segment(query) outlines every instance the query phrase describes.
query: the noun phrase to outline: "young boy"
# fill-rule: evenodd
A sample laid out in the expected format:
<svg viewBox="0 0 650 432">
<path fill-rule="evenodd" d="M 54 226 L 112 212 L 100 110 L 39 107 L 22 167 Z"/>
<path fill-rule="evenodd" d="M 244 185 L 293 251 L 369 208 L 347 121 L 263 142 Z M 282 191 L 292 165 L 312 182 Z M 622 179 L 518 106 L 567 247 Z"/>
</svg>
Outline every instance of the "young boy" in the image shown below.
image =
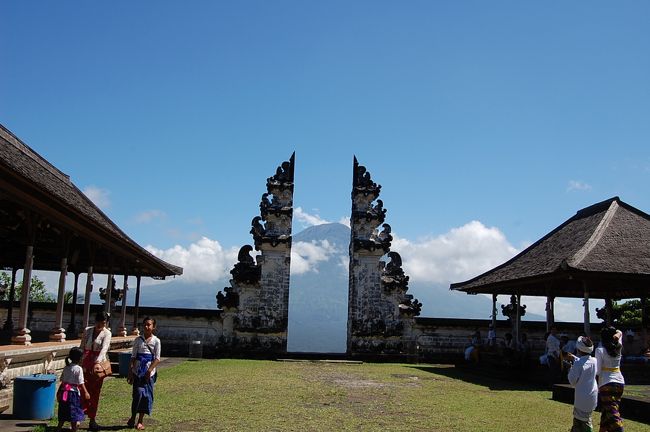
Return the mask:
<svg viewBox="0 0 650 432">
<path fill-rule="evenodd" d="M 573 415 L 574 417 L 571 432 L 593 432 L 591 417 L 593 410 L 596 408 L 598 395 L 598 387 L 596 381 L 596 359 L 590 356 L 594 348 L 592 340 L 588 337 L 584 336 L 580 336 L 577 341 L 576 346 L 577 356 L 569 354 L 574 361 L 568 374 L 569 383 L 575 388 L 575 393 Z"/>
</svg>

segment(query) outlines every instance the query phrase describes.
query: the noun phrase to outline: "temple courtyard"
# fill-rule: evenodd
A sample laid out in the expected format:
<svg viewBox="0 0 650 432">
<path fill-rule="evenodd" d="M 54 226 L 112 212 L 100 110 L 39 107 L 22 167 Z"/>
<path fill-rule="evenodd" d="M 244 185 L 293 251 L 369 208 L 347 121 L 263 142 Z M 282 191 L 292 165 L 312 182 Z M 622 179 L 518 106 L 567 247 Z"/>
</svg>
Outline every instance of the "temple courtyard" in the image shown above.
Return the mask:
<svg viewBox="0 0 650 432">
<path fill-rule="evenodd" d="M 163 364 L 156 387 L 153 417 L 145 419 L 146 430 L 155 431 L 440 431 L 477 432 L 514 430 L 529 431 L 539 430 L 565 432 L 571 427 L 572 405 L 552 400 L 552 390 L 496 378 L 492 378 L 450 365 L 377 363 L 335 361 L 267 361 L 222 359 L 190 361 L 182 359 L 167 359 Z M 130 387 L 123 378 L 111 378 L 104 383 L 98 421 L 104 430 L 125 430 L 130 408 Z M 626 432 L 650 431 L 650 425 L 625 419 Z M 46 426 L 36 426 L 36 431 L 55 431 L 56 418 Z M 600 413 L 594 413 L 594 428 L 598 429 Z M 87 428 L 87 421 L 82 424 L 82 429 Z"/>
</svg>

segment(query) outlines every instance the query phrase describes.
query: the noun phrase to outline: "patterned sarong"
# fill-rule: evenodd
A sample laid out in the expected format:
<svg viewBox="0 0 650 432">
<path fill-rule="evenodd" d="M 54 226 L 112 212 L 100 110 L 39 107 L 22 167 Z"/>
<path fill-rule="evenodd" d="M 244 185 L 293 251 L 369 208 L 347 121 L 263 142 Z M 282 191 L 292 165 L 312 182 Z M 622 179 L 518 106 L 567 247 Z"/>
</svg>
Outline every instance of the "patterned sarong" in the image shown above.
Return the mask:
<svg viewBox="0 0 650 432">
<path fill-rule="evenodd" d="M 66 422 L 79 422 L 83 421 L 85 417 L 81 402 L 80 394 L 77 386 L 66 383 L 62 383 L 59 395 L 58 396 L 58 420 Z"/>
<path fill-rule="evenodd" d="M 132 403 L 131 410 L 133 414 L 138 413 L 143 413 L 151 415 L 154 398 L 154 385 L 157 378 L 157 374 L 153 375 L 150 379 L 146 379 L 146 373 L 153 359 L 153 355 L 148 353 L 146 354 L 138 353 L 136 359 L 133 380 Z"/>
<path fill-rule="evenodd" d="M 620 403 L 624 388 L 624 384 L 612 383 L 603 385 L 599 389 L 599 403 L 601 407 L 601 419 L 599 432 L 622 432 L 624 431 L 622 418 L 619 411 Z"/>
</svg>

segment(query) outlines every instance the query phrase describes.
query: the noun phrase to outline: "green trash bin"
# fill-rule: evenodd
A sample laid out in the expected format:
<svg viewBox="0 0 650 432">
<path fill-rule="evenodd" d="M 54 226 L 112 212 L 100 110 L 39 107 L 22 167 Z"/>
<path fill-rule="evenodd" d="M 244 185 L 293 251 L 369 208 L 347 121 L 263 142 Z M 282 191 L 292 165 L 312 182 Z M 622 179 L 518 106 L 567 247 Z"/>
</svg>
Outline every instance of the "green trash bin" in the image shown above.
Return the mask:
<svg viewBox="0 0 650 432">
<path fill-rule="evenodd" d="M 17 377 L 14 379 L 13 402 L 13 418 L 20 419 L 44 420 L 53 418 L 54 412 L 56 389 L 56 374 L 35 374 L 33 375 Z"/>
<path fill-rule="evenodd" d="M 128 375 L 129 368 L 130 362 L 132 355 L 132 351 L 127 351 L 129 352 L 120 352 L 119 355 L 119 375 L 122 377 L 127 377 Z"/>
</svg>

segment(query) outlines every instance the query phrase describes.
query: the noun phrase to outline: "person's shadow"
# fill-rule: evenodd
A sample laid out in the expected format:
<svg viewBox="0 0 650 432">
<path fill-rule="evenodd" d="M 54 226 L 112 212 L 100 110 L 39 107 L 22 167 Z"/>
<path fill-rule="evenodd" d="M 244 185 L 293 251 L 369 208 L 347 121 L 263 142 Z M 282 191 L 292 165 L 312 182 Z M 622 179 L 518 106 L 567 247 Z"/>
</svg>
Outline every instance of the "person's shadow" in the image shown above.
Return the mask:
<svg viewBox="0 0 650 432">
<path fill-rule="evenodd" d="M 120 425 L 106 426 L 102 425 L 99 431 L 113 431 L 130 430 L 134 430 L 131 428 L 126 425 Z M 57 427 L 55 426 L 47 426 L 44 432 L 57 432 Z M 87 427 L 80 426 L 77 431 L 84 431 L 89 430 Z M 70 431 L 69 425 L 66 427 L 64 424 L 63 431 Z"/>
</svg>

